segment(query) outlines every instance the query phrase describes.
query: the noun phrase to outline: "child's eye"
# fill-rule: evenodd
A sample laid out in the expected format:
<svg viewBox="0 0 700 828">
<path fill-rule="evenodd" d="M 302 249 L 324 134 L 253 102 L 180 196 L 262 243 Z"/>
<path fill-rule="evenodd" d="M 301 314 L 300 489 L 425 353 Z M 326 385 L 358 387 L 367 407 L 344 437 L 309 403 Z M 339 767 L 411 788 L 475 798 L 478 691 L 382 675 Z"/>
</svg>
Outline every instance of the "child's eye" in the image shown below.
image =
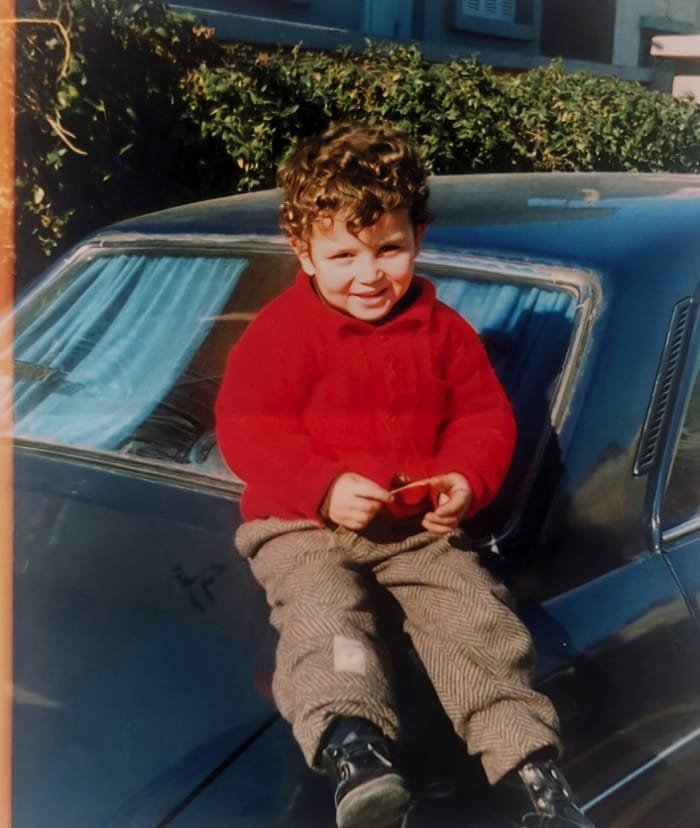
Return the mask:
<svg viewBox="0 0 700 828">
<path fill-rule="evenodd" d="M 399 250 L 400 246 L 396 244 L 388 244 L 380 247 L 380 255 L 384 255 L 393 253 Z"/>
<path fill-rule="evenodd" d="M 331 257 L 332 260 L 341 260 L 348 259 L 352 258 L 352 253 L 345 251 L 334 254 Z"/>
</svg>

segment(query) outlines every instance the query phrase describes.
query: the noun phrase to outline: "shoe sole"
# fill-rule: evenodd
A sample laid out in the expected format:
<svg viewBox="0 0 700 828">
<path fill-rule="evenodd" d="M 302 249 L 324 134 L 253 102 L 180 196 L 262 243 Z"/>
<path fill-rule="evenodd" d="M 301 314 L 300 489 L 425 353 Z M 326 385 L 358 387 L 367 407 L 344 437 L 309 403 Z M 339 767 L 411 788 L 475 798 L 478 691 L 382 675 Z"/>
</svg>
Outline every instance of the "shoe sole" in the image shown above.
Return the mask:
<svg viewBox="0 0 700 828">
<path fill-rule="evenodd" d="M 337 809 L 337 828 L 388 828 L 399 825 L 410 804 L 410 794 L 400 776 L 388 774 L 376 779 L 371 780 L 351 791 L 342 799 Z"/>
</svg>

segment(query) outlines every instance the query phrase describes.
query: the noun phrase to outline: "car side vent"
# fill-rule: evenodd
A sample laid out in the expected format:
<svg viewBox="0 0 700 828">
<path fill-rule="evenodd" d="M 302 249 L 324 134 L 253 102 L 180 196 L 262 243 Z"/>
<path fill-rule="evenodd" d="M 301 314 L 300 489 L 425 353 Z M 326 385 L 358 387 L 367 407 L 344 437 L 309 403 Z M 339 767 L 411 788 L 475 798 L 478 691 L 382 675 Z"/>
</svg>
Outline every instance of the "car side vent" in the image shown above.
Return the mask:
<svg viewBox="0 0 700 828">
<path fill-rule="evenodd" d="M 667 414 L 682 363 L 683 356 L 691 328 L 691 312 L 693 305 L 693 300 L 689 298 L 680 302 L 675 306 L 669 331 L 662 356 L 649 408 L 642 431 L 634 471 L 635 475 L 642 475 L 649 471 L 655 461 Z"/>
</svg>

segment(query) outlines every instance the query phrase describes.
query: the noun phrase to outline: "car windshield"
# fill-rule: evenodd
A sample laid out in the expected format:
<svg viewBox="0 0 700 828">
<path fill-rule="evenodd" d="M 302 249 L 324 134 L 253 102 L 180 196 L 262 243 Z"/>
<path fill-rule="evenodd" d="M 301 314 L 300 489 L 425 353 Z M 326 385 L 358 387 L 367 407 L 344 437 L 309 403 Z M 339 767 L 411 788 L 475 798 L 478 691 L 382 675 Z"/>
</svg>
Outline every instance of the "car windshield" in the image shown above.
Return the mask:
<svg viewBox="0 0 700 828">
<path fill-rule="evenodd" d="M 297 268 L 294 257 L 272 245 L 223 250 L 141 249 L 107 251 L 91 248 L 32 295 L 19 307 L 16 318 L 14 414 L 16 438 L 178 465 L 182 471 L 208 475 L 213 480 L 233 480 L 218 452 L 214 437 L 213 406 L 229 350 L 261 307 L 292 282 Z M 518 455 L 501 499 L 509 508 L 548 425 L 550 409 L 572 339 L 577 309 L 575 290 L 546 282 L 426 266 L 420 271 L 435 283 L 438 297 L 464 315 L 480 333 L 516 411 L 520 433 Z"/>
</svg>

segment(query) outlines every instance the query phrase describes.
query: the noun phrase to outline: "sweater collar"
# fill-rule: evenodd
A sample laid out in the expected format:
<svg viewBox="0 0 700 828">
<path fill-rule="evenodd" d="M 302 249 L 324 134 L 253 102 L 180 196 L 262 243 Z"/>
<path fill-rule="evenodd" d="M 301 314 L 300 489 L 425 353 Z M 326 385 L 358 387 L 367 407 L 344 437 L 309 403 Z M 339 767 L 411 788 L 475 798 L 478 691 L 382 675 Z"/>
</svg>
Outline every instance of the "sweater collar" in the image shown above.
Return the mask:
<svg viewBox="0 0 700 828">
<path fill-rule="evenodd" d="M 403 307 L 396 313 L 391 313 L 387 318 L 376 323 L 367 322 L 347 315 L 323 302 L 314 289 L 311 278 L 302 270 L 298 271 L 294 287 L 307 317 L 313 315 L 329 330 L 341 334 L 356 334 L 367 335 L 377 332 L 386 333 L 391 330 L 397 330 L 421 326 L 429 320 L 436 300 L 435 286 L 424 277 L 414 276 L 408 292 L 399 304 Z"/>
</svg>

